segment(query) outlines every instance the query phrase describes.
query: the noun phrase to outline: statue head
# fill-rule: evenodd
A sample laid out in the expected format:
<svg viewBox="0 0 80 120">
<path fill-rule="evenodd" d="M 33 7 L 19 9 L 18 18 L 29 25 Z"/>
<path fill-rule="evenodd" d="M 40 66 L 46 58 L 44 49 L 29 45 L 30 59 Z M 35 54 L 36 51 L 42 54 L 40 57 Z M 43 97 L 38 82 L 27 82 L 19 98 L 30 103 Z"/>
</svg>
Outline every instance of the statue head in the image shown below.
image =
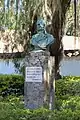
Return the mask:
<svg viewBox="0 0 80 120">
<path fill-rule="evenodd" d="M 39 19 L 37 22 L 37 31 L 45 31 L 45 27 L 46 25 L 44 20 L 43 19 Z"/>
</svg>

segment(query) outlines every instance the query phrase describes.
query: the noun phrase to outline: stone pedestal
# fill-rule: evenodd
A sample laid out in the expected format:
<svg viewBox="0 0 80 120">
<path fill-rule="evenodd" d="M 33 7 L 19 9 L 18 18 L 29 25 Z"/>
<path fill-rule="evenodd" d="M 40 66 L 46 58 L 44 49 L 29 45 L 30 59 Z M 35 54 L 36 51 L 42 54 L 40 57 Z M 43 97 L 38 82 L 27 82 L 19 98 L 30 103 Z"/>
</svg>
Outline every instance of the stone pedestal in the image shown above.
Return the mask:
<svg viewBox="0 0 80 120">
<path fill-rule="evenodd" d="M 24 91 L 24 95 L 25 107 L 29 109 L 36 109 L 44 106 L 48 106 L 49 108 L 50 94 L 50 82 L 53 78 L 52 77 L 52 72 L 53 72 L 52 68 L 54 64 L 54 58 L 51 58 L 49 52 L 46 51 L 34 52 L 33 51 L 29 53 L 25 58 L 25 78 Z"/>
</svg>

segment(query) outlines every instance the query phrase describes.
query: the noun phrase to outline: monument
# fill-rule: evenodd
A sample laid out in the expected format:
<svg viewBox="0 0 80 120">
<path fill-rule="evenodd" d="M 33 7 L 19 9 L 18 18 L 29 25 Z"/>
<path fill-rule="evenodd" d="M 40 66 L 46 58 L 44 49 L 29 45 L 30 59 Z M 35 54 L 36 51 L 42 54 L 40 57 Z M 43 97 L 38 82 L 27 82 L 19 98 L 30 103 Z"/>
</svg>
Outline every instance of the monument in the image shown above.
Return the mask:
<svg viewBox="0 0 80 120">
<path fill-rule="evenodd" d="M 50 89 L 51 91 L 50 86 L 51 80 L 54 74 L 52 73 L 54 73 L 53 69 L 54 61 L 55 60 L 50 57 L 50 54 L 48 50 L 50 45 L 54 43 L 54 38 L 51 34 L 47 33 L 45 27 L 46 27 L 45 23 L 43 19 L 41 19 L 37 21 L 37 33 L 34 35 L 33 35 L 31 40 L 30 43 L 33 47 L 33 50 L 29 52 L 29 53 L 25 58 L 25 78 L 24 91 L 25 103 L 25 107 L 29 109 L 35 109 L 46 106 L 48 107 L 50 102 L 51 102 L 50 99 Z M 52 98 L 51 99 L 52 101 Z"/>
<path fill-rule="evenodd" d="M 54 43 L 54 39 L 52 35 L 47 33 L 45 27 L 46 27 L 45 22 L 42 18 L 41 20 L 38 20 L 37 23 L 37 34 L 33 35 L 32 38 L 31 43 L 34 47 L 34 50 L 38 52 L 38 50 L 48 50 L 49 46 L 53 43 Z"/>
</svg>

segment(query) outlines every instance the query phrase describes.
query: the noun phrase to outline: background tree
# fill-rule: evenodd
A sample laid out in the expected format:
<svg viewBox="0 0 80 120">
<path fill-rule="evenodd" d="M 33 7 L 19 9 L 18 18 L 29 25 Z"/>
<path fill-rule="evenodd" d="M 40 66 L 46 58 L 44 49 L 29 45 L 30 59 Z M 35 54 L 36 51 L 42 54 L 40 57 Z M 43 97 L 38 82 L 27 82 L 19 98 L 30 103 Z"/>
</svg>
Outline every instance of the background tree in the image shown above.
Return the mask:
<svg viewBox="0 0 80 120">
<path fill-rule="evenodd" d="M 46 21 L 47 27 L 46 27 L 48 32 L 50 32 L 56 39 L 55 43 L 50 47 L 50 52 L 52 56 L 55 56 L 55 71 L 56 77 L 59 70 L 59 64 L 61 59 L 63 48 L 61 40 L 64 33 L 64 29 L 65 19 L 66 13 L 70 5 L 71 0 L 15 0 L 17 1 L 9 0 L 3 0 L 5 1 L 1 1 L 1 6 L 2 10 L 0 20 L 1 18 L 0 26 L 4 26 L 9 28 L 10 29 L 15 29 L 21 37 L 21 39 L 18 39 L 16 38 L 17 34 L 15 34 L 15 41 L 16 43 L 19 42 L 21 43 L 22 42 L 24 49 L 24 51 L 27 51 L 28 42 L 30 39 L 32 35 L 36 33 L 35 29 L 36 27 L 36 22 L 38 18 L 43 17 Z"/>
</svg>

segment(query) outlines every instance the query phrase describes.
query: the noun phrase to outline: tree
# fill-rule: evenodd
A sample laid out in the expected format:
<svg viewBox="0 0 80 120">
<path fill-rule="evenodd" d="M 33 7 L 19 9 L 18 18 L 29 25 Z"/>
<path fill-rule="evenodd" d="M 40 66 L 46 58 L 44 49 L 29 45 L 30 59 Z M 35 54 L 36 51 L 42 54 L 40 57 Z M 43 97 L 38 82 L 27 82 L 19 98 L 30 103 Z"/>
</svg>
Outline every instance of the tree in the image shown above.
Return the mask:
<svg viewBox="0 0 80 120">
<path fill-rule="evenodd" d="M 35 29 L 36 27 L 36 22 L 39 17 L 43 17 L 47 22 L 47 31 L 51 33 L 56 39 L 55 43 L 50 47 L 50 50 L 51 56 L 55 56 L 55 71 L 56 77 L 59 69 L 59 62 L 60 62 L 63 51 L 63 46 L 61 40 L 64 33 L 64 29 L 65 19 L 66 13 L 70 5 L 71 0 L 16 0 L 16 2 L 12 0 L 7 0 L 7 7 L 8 11 L 7 13 L 5 12 L 6 6 L 5 6 L 3 1 L 2 5 L 3 11 L 2 16 L 3 14 L 3 20 L 2 25 L 5 24 L 4 16 L 6 15 L 8 20 L 5 21 L 7 21 L 6 25 L 9 27 L 14 29 L 14 28 L 20 32 L 17 32 L 21 35 L 24 48 L 25 51 L 27 51 L 28 42 L 30 39 L 32 35 L 36 33 Z M 15 22 L 11 23 L 11 21 L 12 20 L 8 18 L 12 18 L 14 21 Z M 16 37 L 15 38 L 16 39 L 15 42 L 22 42 L 20 41 L 20 39 L 17 41 Z M 24 29 L 26 32 L 23 34 Z M 11 25 L 11 24 L 14 26 L 12 28 Z M 18 35 L 16 34 L 15 34 L 15 36 Z M 15 6 L 15 10 L 14 8 Z"/>
<path fill-rule="evenodd" d="M 70 5 L 71 0 L 64 0 L 66 1 L 60 0 L 51 0 L 47 1 L 49 0 L 44 0 L 44 3 L 42 7 L 43 8 L 43 12 L 42 16 L 46 18 L 45 19 L 49 22 L 51 22 L 51 24 L 47 25 L 47 28 L 50 33 L 52 33 L 52 34 L 56 39 L 55 43 L 50 47 L 50 52 L 52 56 L 55 56 L 55 74 L 57 78 L 57 73 L 59 73 L 59 63 L 61 59 L 62 55 L 63 47 L 61 40 L 64 33 L 64 29 L 65 19 L 66 13 Z M 35 18 L 34 20 L 32 30 L 32 32 L 35 33 L 34 31 L 36 30 L 34 29 L 33 29 L 35 25 L 37 18 L 35 15 L 36 20 Z"/>
<path fill-rule="evenodd" d="M 53 0 L 52 5 L 52 11 L 54 11 L 54 6 L 55 8 L 55 12 L 51 12 L 53 13 L 52 22 L 52 33 L 56 39 L 56 40 L 55 44 L 51 46 L 50 50 L 52 55 L 55 55 L 55 77 L 57 77 L 57 75 L 59 68 L 59 63 L 61 59 L 62 55 L 63 47 L 61 40 L 64 33 L 65 18 L 66 14 L 67 11 L 70 5 L 71 0 L 64 0 L 66 1 L 62 0 L 55 0 L 55 3 Z"/>
</svg>

